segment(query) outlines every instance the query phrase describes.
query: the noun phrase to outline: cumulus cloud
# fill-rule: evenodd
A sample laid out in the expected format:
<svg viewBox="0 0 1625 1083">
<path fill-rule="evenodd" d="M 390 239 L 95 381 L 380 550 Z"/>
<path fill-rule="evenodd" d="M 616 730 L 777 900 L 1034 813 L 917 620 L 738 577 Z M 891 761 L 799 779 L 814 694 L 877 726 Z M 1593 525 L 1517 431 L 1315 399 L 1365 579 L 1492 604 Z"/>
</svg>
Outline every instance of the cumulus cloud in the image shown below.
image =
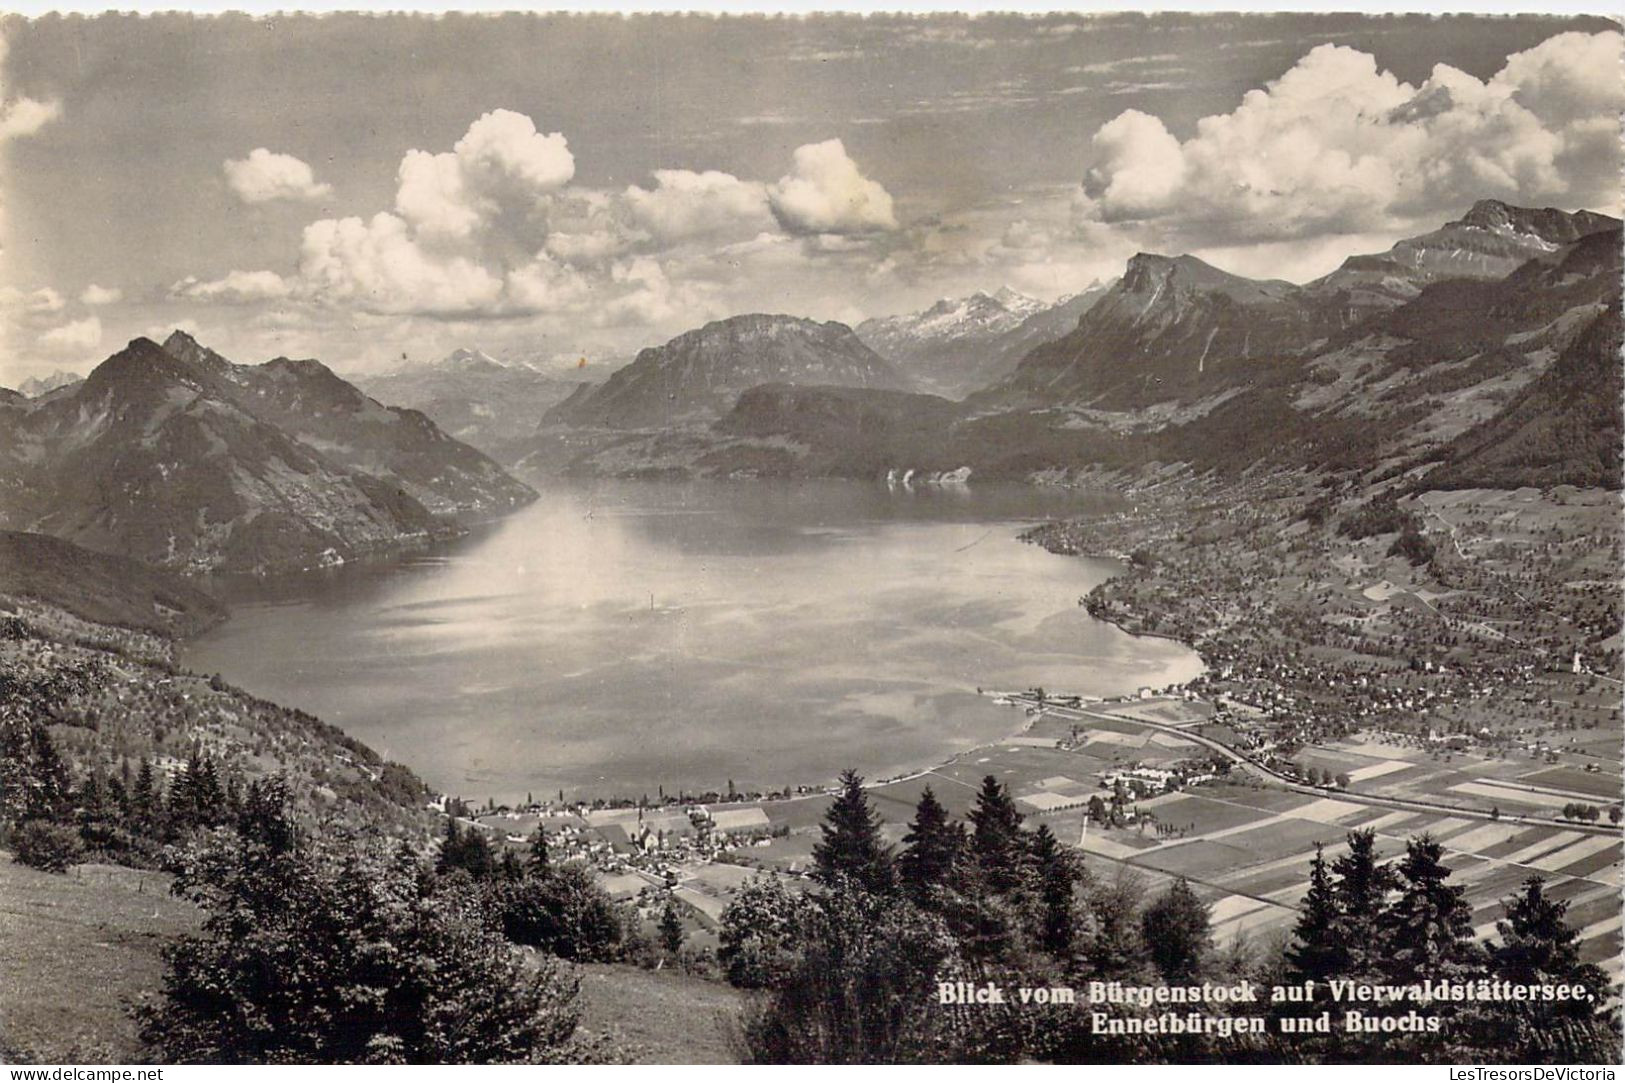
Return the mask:
<svg viewBox="0 0 1625 1083">
<path fill-rule="evenodd" d="M 50 329 L 39 335 L 38 344 L 43 351 L 59 356 L 72 356 L 81 355 L 93 350 L 101 344 L 103 331 L 100 319 L 94 315 L 84 319 L 73 321 Z"/>
<path fill-rule="evenodd" d="M 838 138 L 796 148 L 792 172 L 767 189 L 772 211 L 786 231 L 794 233 L 854 234 L 898 229 L 892 198 L 883 186 L 863 175 Z"/>
<path fill-rule="evenodd" d="M 279 275 L 269 270 L 251 271 L 233 270 L 218 280 L 202 281 L 190 276 L 171 286 L 171 295 L 177 298 L 232 304 L 243 304 L 287 298 L 292 292 L 292 287 Z"/>
<path fill-rule="evenodd" d="M 228 186 L 241 201 L 251 205 L 279 200 L 296 201 L 317 201 L 332 194 L 331 185 L 316 182 L 311 166 L 295 156 L 274 152 L 262 147 L 252 150 L 245 159 L 228 159 L 222 164 Z"/>
<path fill-rule="evenodd" d="M 698 237 L 751 237 L 773 226 L 774 220 L 766 185 L 745 181 L 725 172 L 667 169 L 654 171 L 656 185 L 653 191 L 634 186 L 627 189 L 624 196 L 634 222 L 658 240 L 673 243 Z"/>
<path fill-rule="evenodd" d="M 400 164 L 395 209 L 423 238 L 443 242 L 466 242 L 499 224 L 510 230 L 517 227 L 527 232 L 545 223 L 545 198 L 564 187 L 574 176 L 575 162 L 562 133 L 541 134 L 530 117 L 502 108 L 483 115 L 472 124 L 449 152 L 409 151 Z"/>
<path fill-rule="evenodd" d="M 1511 58 L 1488 82 L 1441 63 L 1418 88 L 1401 81 L 1364 52 L 1333 45 L 1319 45 L 1276 81 L 1248 93 L 1231 113 L 1201 118 L 1194 136 L 1181 142 L 1156 118 L 1130 109 L 1101 127 L 1092 138 L 1096 161 L 1086 174 L 1078 212 L 1082 224 L 1149 225 L 1188 245 L 1263 242 L 1380 231 L 1440 219 L 1478 198 L 1496 197 L 1518 202 L 1616 209 L 1619 203 L 1619 113 L 1625 106 L 1625 85 L 1619 81 L 1622 34 L 1612 31 L 1594 34 L 1564 33 Z"/>
<path fill-rule="evenodd" d="M 80 295 L 80 302 L 86 306 L 95 307 L 116 304 L 123 298 L 123 291 L 115 287 L 105 287 L 92 283 L 87 285 Z"/>
</svg>

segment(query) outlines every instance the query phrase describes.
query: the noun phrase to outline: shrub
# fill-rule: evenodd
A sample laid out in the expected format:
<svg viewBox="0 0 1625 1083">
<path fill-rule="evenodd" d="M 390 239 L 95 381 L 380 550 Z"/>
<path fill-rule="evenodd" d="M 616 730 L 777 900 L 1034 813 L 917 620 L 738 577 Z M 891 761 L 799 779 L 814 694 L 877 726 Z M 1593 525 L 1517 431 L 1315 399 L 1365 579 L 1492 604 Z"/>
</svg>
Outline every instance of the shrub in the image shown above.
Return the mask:
<svg viewBox="0 0 1625 1083">
<path fill-rule="evenodd" d="M 18 863 L 50 872 L 63 873 L 83 860 L 83 848 L 77 832 L 70 828 L 38 819 L 25 822 L 17 832 L 13 841 L 15 858 Z"/>
</svg>

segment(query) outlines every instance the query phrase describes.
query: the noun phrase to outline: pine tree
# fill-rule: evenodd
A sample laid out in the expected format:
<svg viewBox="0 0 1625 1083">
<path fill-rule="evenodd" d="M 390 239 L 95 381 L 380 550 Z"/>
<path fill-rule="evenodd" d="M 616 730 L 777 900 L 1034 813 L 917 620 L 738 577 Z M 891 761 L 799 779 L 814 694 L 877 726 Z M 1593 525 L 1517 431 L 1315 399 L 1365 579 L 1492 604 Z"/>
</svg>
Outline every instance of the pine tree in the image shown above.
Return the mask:
<svg viewBox="0 0 1625 1083">
<path fill-rule="evenodd" d="M 1197 977 L 1205 957 L 1211 948 L 1209 908 L 1199 900 L 1184 877 L 1179 877 L 1166 892 L 1148 906 L 1142 916 L 1142 934 L 1150 957 L 1168 983 L 1185 983 Z"/>
<path fill-rule="evenodd" d="M 955 869 L 963 854 L 965 839 L 963 827 L 952 820 L 929 786 L 922 793 L 908 832 L 904 837 L 905 849 L 897 860 L 897 869 L 903 889 L 917 902 L 923 903 L 936 890 L 953 886 Z"/>
<path fill-rule="evenodd" d="M 1331 869 L 1336 877 L 1334 896 L 1338 911 L 1335 927 L 1337 937 L 1345 947 L 1348 955 L 1346 971 L 1349 976 L 1370 976 L 1380 968 L 1385 956 L 1381 946 L 1381 924 L 1388 897 L 1395 885 L 1395 876 L 1391 867 L 1377 862 L 1374 830 L 1367 829 L 1348 833 L 1349 852 L 1334 861 Z"/>
<path fill-rule="evenodd" d="M 550 859 L 545 829 L 539 822 L 529 841 L 527 858 L 526 863 L 528 872 L 533 875 L 543 875 L 549 870 Z"/>
<path fill-rule="evenodd" d="M 132 791 L 131 802 L 133 816 L 139 829 L 143 831 L 151 831 L 155 829 L 161 810 L 161 796 L 158 791 L 151 761 L 144 757 L 140 764 Z"/>
<path fill-rule="evenodd" d="M 987 775 L 969 817 L 972 823 L 972 849 L 987 886 L 996 893 L 1008 896 L 1021 895 L 1028 884 L 1029 853 L 1021 827 L 1022 817 L 1008 791 L 993 775 Z"/>
<path fill-rule="evenodd" d="M 661 942 L 668 954 L 674 958 L 679 954 L 684 940 L 684 930 L 674 900 L 668 897 L 659 924 Z"/>
<path fill-rule="evenodd" d="M 1344 973 L 1348 960 L 1348 952 L 1338 933 L 1340 910 L 1324 856 L 1324 846 L 1317 844 L 1316 853 L 1311 865 L 1311 879 L 1294 932 L 1294 941 L 1285 953 L 1292 979 L 1321 981 Z"/>
<path fill-rule="evenodd" d="M 1592 1001 L 1574 1000 L 1555 1002 L 1537 1014 L 1575 1018 L 1590 1018 L 1607 999 L 1607 977 L 1599 967 L 1581 962 L 1578 932 L 1565 920 L 1569 903 L 1546 896 L 1544 877 L 1529 876 L 1519 892 L 1503 901 L 1505 917 L 1496 923 L 1499 940 L 1489 946 L 1489 961 L 1496 977 L 1519 985 L 1578 984 L 1592 990 Z"/>
<path fill-rule="evenodd" d="M 1032 849 L 1038 882 L 1038 925 L 1036 939 L 1038 945 L 1058 959 L 1067 960 L 1072 956 L 1077 930 L 1077 916 L 1074 898 L 1074 886 L 1082 873 L 1070 855 L 1061 847 L 1048 825 L 1042 823 L 1033 836 Z"/>
<path fill-rule="evenodd" d="M 880 819 L 870 805 L 861 776 L 849 768 L 841 777 L 841 791 L 826 812 L 821 828 L 824 836 L 813 851 L 817 879 L 827 886 L 834 886 L 844 879 L 850 879 L 868 891 L 879 893 L 890 891 L 896 882 L 890 847 L 883 845 L 879 835 Z"/>
<path fill-rule="evenodd" d="M 1445 884 L 1452 871 L 1441 863 L 1442 845 L 1425 834 L 1409 841 L 1405 858 L 1398 864 L 1402 892 L 1380 919 L 1387 973 L 1395 980 L 1405 982 L 1448 976 L 1450 969 L 1476 963 L 1478 952 L 1472 933 L 1471 910 L 1462 887 Z"/>
</svg>

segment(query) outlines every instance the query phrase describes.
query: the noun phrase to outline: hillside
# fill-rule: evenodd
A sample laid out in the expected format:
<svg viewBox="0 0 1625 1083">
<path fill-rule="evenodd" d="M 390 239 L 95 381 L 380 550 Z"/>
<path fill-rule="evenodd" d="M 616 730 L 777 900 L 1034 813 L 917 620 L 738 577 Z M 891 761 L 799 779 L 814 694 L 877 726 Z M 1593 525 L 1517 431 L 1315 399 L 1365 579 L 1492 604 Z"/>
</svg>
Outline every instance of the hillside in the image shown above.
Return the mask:
<svg viewBox="0 0 1625 1083">
<path fill-rule="evenodd" d="M 41 534 L 0 531 L 0 597 L 26 598 L 55 605 L 83 620 L 167 635 L 185 636 L 222 620 L 227 612 L 220 603 L 179 577 L 118 556 L 90 552 L 61 539 Z"/>
<path fill-rule="evenodd" d="M 389 410 L 368 399 L 317 362 L 280 359 L 261 366 L 237 366 L 178 332 L 164 347 L 139 338 L 98 366 L 86 380 L 25 403 L 3 405 L 8 422 L 0 432 L 0 526 L 52 534 L 85 546 L 176 569 L 254 571 L 321 564 L 457 531 L 461 519 L 499 514 L 534 496 L 482 454 L 448 437 L 416 411 Z"/>
<path fill-rule="evenodd" d="M 1269 381 L 1284 367 L 1290 368 L 1311 346 L 1338 328 L 1337 316 L 1291 283 L 1252 280 L 1223 271 L 1191 256 L 1171 257 L 1142 253 L 1131 258 L 1121 280 L 1085 312 L 1072 332 L 1027 354 L 1009 377 L 966 401 L 978 410 L 1018 409 L 1065 404 L 1110 409 L 1131 409 L 1167 400 L 1196 398 L 1240 381 Z"/>
<path fill-rule="evenodd" d="M 639 353 L 632 363 L 614 373 L 601 385 L 583 387 L 545 415 L 547 423 L 614 429 L 672 428 L 713 421 L 731 409 L 740 392 L 764 384 L 779 383 L 905 390 L 909 382 L 844 325 L 778 315 L 750 314 L 714 322 Z"/>
<path fill-rule="evenodd" d="M 1444 449 L 1444 465 L 1426 475 L 1422 483 L 1431 489 L 1545 487 L 1558 485 L 1597 486 L 1616 490 L 1621 487 L 1621 402 L 1625 400 L 1625 384 L 1621 378 L 1622 334 L 1617 312 L 1597 316 L 1551 366 L 1518 394 L 1501 412 L 1483 425 L 1459 437 Z"/>
</svg>

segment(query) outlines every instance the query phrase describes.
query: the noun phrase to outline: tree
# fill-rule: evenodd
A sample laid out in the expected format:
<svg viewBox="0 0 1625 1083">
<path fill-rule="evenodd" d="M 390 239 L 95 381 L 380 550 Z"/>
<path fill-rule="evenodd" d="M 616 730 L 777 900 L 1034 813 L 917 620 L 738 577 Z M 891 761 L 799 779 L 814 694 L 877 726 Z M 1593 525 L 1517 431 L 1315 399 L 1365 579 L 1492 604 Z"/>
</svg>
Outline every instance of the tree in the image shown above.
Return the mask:
<svg viewBox="0 0 1625 1083">
<path fill-rule="evenodd" d="M 1184 877 L 1179 877 L 1165 893 L 1147 907 L 1141 918 L 1142 934 L 1151 960 L 1168 983 L 1188 982 L 1198 976 L 1204 958 L 1212 946 L 1208 907 L 1199 900 Z"/>
<path fill-rule="evenodd" d="M 1082 869 L 1060 845 L 1046 823 L 1041 824 L 1033 836 L 1032 849 L 1038 883 L 1038 914 L 1036 944 L 1059 960 L 1071 960 L 1077 933 L 1077 915 L 1073 888 L 1082 875 Z"/>
<path fill-rule="evenodd" d="M 863 890 L 855 881 L 845 880 L 812 900 L 794 963 L 773 989 L 761 1013 L 746 1020 L 745 1037 L 750 1061 L 765 1064 L 872 1064 L 953 1058 L 944 1033 L 952 1018 L 937 1005 L 936 984 L 952 964 L 955 943 L 940 920 L 897 895 L 878 895 Z"/>
<path fill-rule="evenodd" d="M 483 899 L 467 886 L 438 889 L 398 852 L 341 842 L 279 848 L 276 839 L 216 831 L 191 844 L 181 858 L 173 889 L 206 913 L 201 934 L 183 938 L 165 950 L 166 970 L 159 996 L 138 1009 L 143 1036 L 165 1060 L 188 1063 L 498 1063 L 556 1059 L 564 1055 L 577 1024 L 577 981 L 548 959 L 528 968 L 490 926 Z"/>
<path fill-rule="evenodd" d="M 1324 855 L 1324 847 L 1317 844 L 1315 856 L 1311 863 L 1311 879 L 1294 932 L 1294 942 L 1287 948 L 1286 959 L 1292 979 L 1322 981 L 1343 973 L 1348 961 L 1348 952 L 1338 933 L 1340 912 Z"/>
<path fill-rule="evenodd" d="M 674 958 L 680 953 L 684 939 L 684 932 L 681 920 L 673 898 L 667 897 L 659 926 L 661 942 L 668 954 Z"/>
<path fill-rule="evenodd" d="M 834 886 L 845 877 L 873 892 L 887 892 L 895 885 L 895 873 L 890 848 L 882 843 L 879 831 L 881 821 L 870 805 L 861 776 L 849 768 L 841 776 L 841 790 L 827 811 L 821 826 L 823 837 L 813 850 L 817 880 L 827 886 Z"/>
<path fill-rule="evenodd" d="M 72 828 L 40 819 L 34 819 L 25 822 L 15 833 L 12 846 L 17 863 L 53 873 L 63 873 L 83 859 L 83 850 L 78 832 Z"/>
<path fill-rule="evenodd" d="M 539 821 L 529 841 L 526 862 L 528 872 L 533 875 L 544 873 L 548 870 L 550 858 L 545 829 Z"/>
<path fill-rule="evenodd" d="M 1088 895 L 1089 911 L 1092 917 L 1092 932 L 1087 941 L 1085 956 L 1092 976 L 1104 978 L 1119 978 L 1141 968 L 1145 958 L 1139 918 L 1141 905 L 1146 889 L 1143 876 L 1128 866 L 1119 866 L 1118 875 L 1110 881 L 1097 881 L 1091 885 Z"/>
<path fill-rule="evenodd" d="M 504 887 L 500 893 L 501 925 L 509 940 L 547 950 L 560 957 L 578 961 L 607 961 L 616 958 L 626 931 L 612 901 L 584 864 L 573 863 L 557 865 L 544 875 L 530 876 Z"/>
<path fill-rule="evenodd" d="M 1380 949 L 1380 924 L 1387 905 L 1387 898 L 1395 884 L 1395 875 L 1390 867 L 1377 861 L 1375 835 L 1372 829 L 1350 832 L 1347 838 L 1349 851 L 1334 861 L 1332 871 L 1336 878 L 1334 896 L 1337 908 L 1336 934 L 1348 952 L 1347 966 L 1351 975 L 1371 975 L 1380 968 L 1383 953 Z"/>
<path fill-rule="evenodd" d="M 1387 971 L 1394 980 L 1406 982 L 1449 975 L 1450 969 L 1471 964 L 1478 955 L 1472 933 L 1471 912 L 1463 887 L 1445 884 L 1452 872 L 1442 864 L 1442 846 L 1426 834 L 1409 841 L 1406 855 L 1399 864 L 1400 894 L 1381 919 Z"/>
<path fill-rule="evenodd" d="M 988 887 L 998 894 L 1009 896 L 1018 895 L 1027 885 L 1030 855 L 1021 825 L 1023 819 L 1008 791 L 993 775 L 987 775 L 984 779 L 969 817 L 973 826 L 971 836 L 972 851 Z"/>
<path fill-rule="evenodd" d="M 910 898 L 922 906 L 936 892 L 950 885 L 965 848 L 964 827 L 951 821 L 946 810 L 937 799 L 930 787 L 925 787 L 917 804 L 914 818 L 904 839 L 905 848 L 896 863 L 901 885 Z"/>
<path fill-rule="evenodd" d="M 1584 1018 L 1594 1013 L 1605 998 L 1606 977 L 1599 968 L 1581 962 L 1579 934 L 1566 922 L 1567 902 L 1546 896 L 1544 878 L 1537 875 L 1525 879 L 1521 890 L 1503 901 L 1504 918 L 1495 923 L 1499 940 L 1489 946 L 1489 960 L 1496 976 L 1509 982 L 1526 985 L 1553 984 L 1581 984 L 1593 991 L 1593 1003 L 1575 1000 L 1552 1003 L 1550 1014 Z"/>
<path fill-rule="evenodd" d="M 740 988 L 764 988 L 776 983 L 792 966 L 809 905 L 804 897 L 790 893 L 778 878 L 766 874 L 745 881 L 721 915 L 718 956 L 729 982 Z"/>
</svg>

